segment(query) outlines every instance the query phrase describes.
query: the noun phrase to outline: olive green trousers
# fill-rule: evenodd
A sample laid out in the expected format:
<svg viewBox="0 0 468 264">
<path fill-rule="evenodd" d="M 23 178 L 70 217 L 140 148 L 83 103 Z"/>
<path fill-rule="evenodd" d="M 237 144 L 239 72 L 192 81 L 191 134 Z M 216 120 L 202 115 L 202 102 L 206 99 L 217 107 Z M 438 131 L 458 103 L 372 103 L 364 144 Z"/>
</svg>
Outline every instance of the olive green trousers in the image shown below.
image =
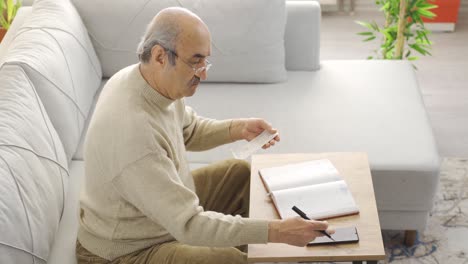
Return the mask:
<svg viewBox="0 0 468 264">
<path fill-rule="evenodd" d="M 226 214 L 248 216 L 249 203 L 250 169 L 249 163 L 239 160 L 227 160 L 191 171 L 193 175 L 197 194 L 200 200 L 200 204 L 207 211 L 214 211 Z M 174 241 L 155 245 L 151 247 L 125 255 L 111 261 L 107 260 L 95 255 L 87 250 L 77 240 L 76 255 L 78 264 L 91 263 L 127 264 L 182 264 L 186 263 L 215 264 L 221 263 L 234 264 L 247 263 L 247 254 L 235 247 L 204 247 L 187 245 Z"/>
</svg>

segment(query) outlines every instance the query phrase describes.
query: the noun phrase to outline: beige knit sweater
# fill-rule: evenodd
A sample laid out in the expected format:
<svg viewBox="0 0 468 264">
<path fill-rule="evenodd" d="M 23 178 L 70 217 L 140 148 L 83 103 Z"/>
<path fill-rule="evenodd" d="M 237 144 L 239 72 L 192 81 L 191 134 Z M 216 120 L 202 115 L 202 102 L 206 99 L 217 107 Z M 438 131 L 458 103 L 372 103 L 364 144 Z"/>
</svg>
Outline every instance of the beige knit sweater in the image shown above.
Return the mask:
<svg viewBox="0 0 468 264">
<path fill-rule="evenodd" d="M 230 120 L 218 121 L 197 116 L 182 100 L 171 100 L 163 96 L 149 86 L 143 78 L 137 64 L 121 70 L 108 81 L 100 96 L 88 130 L 85 145 L 85 180 L 80 199 L 81 210 L 78 237 L 81 244 L 92 253 L 109 260 L 155 244 L 176 239 L 183 243 L 200 246 L 233 246 L 257 243 L 266 243 L 268 236 L 268 224 L 266 220 L 250 219 L 203 210 L 195 193 L 194 184 L 186 158 L 186 150 L 201 151 L 231 142 L 229 131 Z"/>
</svg>

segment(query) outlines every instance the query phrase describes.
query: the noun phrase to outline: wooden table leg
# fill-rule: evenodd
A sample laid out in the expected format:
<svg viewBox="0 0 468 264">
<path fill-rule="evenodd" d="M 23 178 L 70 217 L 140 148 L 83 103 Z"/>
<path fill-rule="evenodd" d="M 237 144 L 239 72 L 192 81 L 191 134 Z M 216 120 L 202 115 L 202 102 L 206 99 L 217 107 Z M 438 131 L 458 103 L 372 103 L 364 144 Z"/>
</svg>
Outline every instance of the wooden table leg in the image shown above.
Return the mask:
<svg viewBox="0 0 468 264">
<path fill-rule="evenodd" d="M 417 232 L 416 230 L 407 230 L 406 229 L 405 234 L 404 242 L 407 247 L 409 247 L 413 246 L 416 240 Z"/>
</svg>

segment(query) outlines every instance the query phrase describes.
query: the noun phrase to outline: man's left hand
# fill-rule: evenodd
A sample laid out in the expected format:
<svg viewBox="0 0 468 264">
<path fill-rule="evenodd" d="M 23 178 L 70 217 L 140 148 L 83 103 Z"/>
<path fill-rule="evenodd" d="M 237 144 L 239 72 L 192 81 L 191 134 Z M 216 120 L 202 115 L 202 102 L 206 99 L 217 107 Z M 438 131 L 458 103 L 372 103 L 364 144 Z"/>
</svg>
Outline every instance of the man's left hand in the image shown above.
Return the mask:
<svg viewBox="0 0 468 264">
<path fill-rule="evenodd" d="M 273 134 L 276 133 L 278 134 L 275 138 L 271 140 L 263 146 L 263 149 L 267 149 L 271 146 L 275 145 L 275 143 L 280 141 L 280 137 L 278 131 L 272 127 L 269 123 L 262 119 L 258 118 L 248 118 L 246 119 L 237 119 L 233 120 L 231 124 L 230 129 L 231 138 L 235 141 L 243 139 L 250 141 L 259 135 L 265 130 Z"/>
</svg>

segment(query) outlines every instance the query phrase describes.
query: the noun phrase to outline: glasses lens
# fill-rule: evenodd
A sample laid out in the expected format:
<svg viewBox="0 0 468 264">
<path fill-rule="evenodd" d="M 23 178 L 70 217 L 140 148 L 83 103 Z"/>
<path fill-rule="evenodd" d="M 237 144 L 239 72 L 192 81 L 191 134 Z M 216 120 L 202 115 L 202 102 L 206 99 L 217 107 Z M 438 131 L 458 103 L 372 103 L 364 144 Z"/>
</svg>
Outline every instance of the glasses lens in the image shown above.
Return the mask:
<svg viewBox="0 0 468 264">
<path fill-rule="evenodd" d="M 198 75 L 204 71 L 205 70 L 205 66 L 199 68 L 197 68 L 195 72 L 196 75 Z"/>
<path fill-rule="evenodd" d="M 195 69 L 195 74 L 198 75 L 202 73 L 202 72 L 206 70 L 207 71 L 211 68 L 212 64 L 207 60 L 205 60 L 205 66 L 200 67 Z"/>
<path fill-rule="evenodd" d="M 206 65 L 208 66 L 204 66 L 196 69 L 195 74 L 197 74 L 197 75 L 201 73 L 206 70 L 207 71 L 208 71 L 211 65 Z"/>
</svg>

